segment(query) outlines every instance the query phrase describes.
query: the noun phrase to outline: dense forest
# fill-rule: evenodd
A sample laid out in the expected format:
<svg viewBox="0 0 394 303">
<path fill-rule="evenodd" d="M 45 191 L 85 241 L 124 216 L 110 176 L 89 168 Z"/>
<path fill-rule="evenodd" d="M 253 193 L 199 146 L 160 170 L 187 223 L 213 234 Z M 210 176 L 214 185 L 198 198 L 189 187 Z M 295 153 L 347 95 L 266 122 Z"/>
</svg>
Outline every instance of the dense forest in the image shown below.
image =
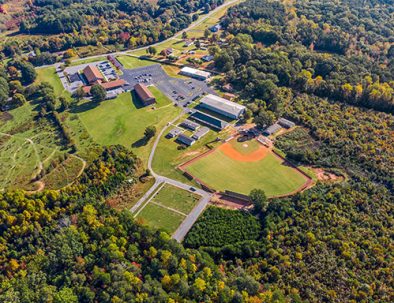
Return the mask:
<svg viewBox="0 0 394 303">
<path fill-rule="evenodd" d="M 187 27 L 192 21 L 197 19 L 200 11 L 206 13 L 222 4 L 222 0 L 189 1 L 181 0 L 161 0 L 156 3 L 148 1 L 114 0 L 97 1 L 49 0 L 36 0 L 25 13 L 23 20 L 20 24 L 20 33 L 30 35 L 23 39 L 14 39 L 3 46 L 3 52 L 5 56 L 12 56 L 25 50 L 29 50 L 57 52 L 74 47 L 93 45 L 91 46 L 114 45 L 119 49 L 126 48 L 134 48 L 138 46 L 150 44 L 163 40 L 173 35 L 177 32 Z"/>
<path fill-rule="evenodd" d="M 231 83 L 249 109 L 248 114 L 260 126 L 270 125 L 280 116 L 286 117 L 300 125 L 296 130 L 276 138 L 275 144 L 291 162 L 313 167 L 322 167 L 346 176 L 346 181 L 338 184 L 318 184 L 313 188 L 293 197 L 271 200 L 267 209 L 259 212 L 260 234 L 253 228 L 250 234 L 243 234 L 237 241 L 223 245 L 234 226 L 221 223 L 233 219 L 234 214 L 224 212 L 219 216 L 206 215 L 200 218 L 188 235 L 184 244 L 209 253 L 218 263 L 222 262 L 229 271 L 240 265 L 260 283 L 281 288 L 288 294 L 299 294 L 301 298 L 310 302 L 392 302 L 394 297 L 394 283 L 392 275 L 394 268 L 393 242 L 392 238 L 394 202 L 394 90 L 393 1 L 277 1 L 255 0 L 230 8 L 222 23 L 230 45 L 209 50 L 215 55 L 215 66 L 226 74 L 223 83 Z M 210 228 L 220 226 L 212 239 L 201 227 Z"/>
<path fill-rule="evenodd" d="M 232 83 L 255 103 L 255 99 L 263 99 L 274 113 L 283 100 L 275 98 L 277 88 L 289 87 L 296 93 L 304 92 L 322 97 L 391 113 L 394 113 L 394 58 L 393 31 L 392 6 L 382 4 L 377 11 L 356 5 L 352 6 L 350 1 L 343 1 L 338 5 L 326 5 L 326 1 L 297 1 L 296 6 L 276 1 L 258 0 L 256 1 L 247 1 L 229 10 L 227 17 L 223 20 L 223 24 L 229 33 L 235 36 L 227 47 L 212 50 L 215 55 L 215 66 L 226 73 L 227 81 Z M 341 9 L 354 21 L 352 26 L 344 27 L 344 18 L 338 19 L 337 9 Z M 374 31 L 367 30 L 358 20 L 368 22 Z M 335 14 L 330 24 L 319 19 Z M 313 15 L 312 19 L 306 18 L 306 13 Z"/>
<path fill-rule="evenodd" d="M 208 255 L 195 250 L 186 250 L 163 232 L 150 230 L 135 223 L 129 211 L 117 212 L 104 204 L 104 199 L 118 186 L 127 179 L 136 178 L 134 170 L 136 161 L 135 156 L 122 146 L 113 146 L 103 150 L 101 156 L 90 165 L 77 183 L 62 191 L 48 191 L 32 196 L 19 191 L 0 193 L 0 301 L 5 303 L 24 302 L 28 303 L 37 302 L 71 303 L 82 302 L 227 302 L 288 302 L 293 299 L 298 300 L 296 295 L 285 297 L 279 290 L 267 288 L 261 293 L 259 284 L 240 267 L 234 272 L 227 272 L 219 268 Z"/>
</svg>

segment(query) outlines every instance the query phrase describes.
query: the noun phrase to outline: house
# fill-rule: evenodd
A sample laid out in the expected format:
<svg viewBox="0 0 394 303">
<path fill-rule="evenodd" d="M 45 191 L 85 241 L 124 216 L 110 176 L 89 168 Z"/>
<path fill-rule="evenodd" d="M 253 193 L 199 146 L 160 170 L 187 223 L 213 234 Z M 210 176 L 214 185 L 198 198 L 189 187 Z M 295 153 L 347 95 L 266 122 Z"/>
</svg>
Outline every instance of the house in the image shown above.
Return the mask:
<svg viewBox="0 0 394 303">
<path fill-rule="evenodd" d="M 265 129 L 263 132 L 264 135 L 268 136 L 272 135 L 276 133 L 281 129 L 282 129 L 282 126 L 277 123 L 274 124 Z"/>
<path fill-rule="evenodd" d="M 196 141 L 192 138 L 186 135 L 182 134 L 180 134 L 177 139 L 177 141 L 188 146 L 189 146 L 193 145 Z"/>
<path fill-rule="evenodd" d="M 179 135 L 183 132 L 182 129 L 181 129 L 177 127 L 173 128 L 166 136 L 166 138 L 170 139 L 175 137 Z"/>
<path fill-rule="evenodd" d="M 236 95 L 231 93 L 225 93 L 223 94 L 223 98 L 224 98 L 231 101 L 232 100 L 236 97 Z"/>
<path fill-rule="evenodd" d="M 205 55 L 207 56 L 203 56 L 201 59 L 206 62 L 209 62 L 213 60 L 214 56 L 210 55 Z"/>
<path fill-rule="evenodd" d="M 202 128 L 196 131 L 192 136 L 193 139 L 198 140 L 202 138 L 204 136 L 209 132 L 209 128 L 207 127 L 202 127 Z"/>
<path fill-rule="evenodd" d="M 241 115 L 246 111 L 246 107 L 237 103 L 233 102 L 212 94 L 208 94 L 201 99 L 199 106 L 232 119 L 239 119 Z"/>
<path fill-rule="evenodd" d="M 151 92 L 144 84 L 139 83 L 134 86 L 134 89 L 137 95 L 145 106 L 153 104 L 157 101 L 156 100 L 154 96 Z"/>
<path fill-rule="evenodd" d="M 92 65 L 88 65 L 83 69 L 83 73 L 89 85 L 90 84 L 96 84 L 102 82 L 104 79 L 104 77 L 96 66 Z"/>
<path fill-rule="evenodd" d="M 190 40 L 185 40 L 184 43 L 184 47 L 188 47 L 194 44 L 194 41 Z"/>
<path fill-rule="evenodd" d="M 220 24 L 217 24 L 213 26 L 208 29 L 212 32 L 217 32 L 222 28 Z"/>
<path fill-rule="evenodd" d="M 288 129 L 294 127 L 295 125 L 295 123 L 284 118 L 280 118 L 277 123 L 281 125 L 283 127 Z"/>
<path fill-rule="evenodd" d="M 183 75 L 200 80 L 204 81 L 208 79 L 211 75 L 211 73 L 188 67 L 183 67 L 180 72 L 181 75 Z"/>
<path fill-rule="evenodd" d="M 197 130 L 200 126 L 199 124 L 194 122 L 187 119 L 188 120 L 183 121 L 180 125 L 180 126 L 188 129 L 193 131 Z"/>
<path fill-rule="evenodd" d="M 162 55 L 166 57 L 170 56 L 172 55 L 174 51 L 173 48 L 167 48 L 163 50 L 159 53 Z"/>
</svg>

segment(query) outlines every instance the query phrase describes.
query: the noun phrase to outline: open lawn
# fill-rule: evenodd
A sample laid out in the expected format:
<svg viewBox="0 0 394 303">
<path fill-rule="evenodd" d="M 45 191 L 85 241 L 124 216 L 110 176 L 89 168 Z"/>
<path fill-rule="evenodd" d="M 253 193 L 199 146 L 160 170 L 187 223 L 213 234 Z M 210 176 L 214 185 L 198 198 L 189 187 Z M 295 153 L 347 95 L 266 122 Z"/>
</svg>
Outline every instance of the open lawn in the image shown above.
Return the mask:
<svg viewBox="0 0 394 303">
<path fill-rule="evenodd" d="M 289 194 L 301 188 L 307 182 L 307 178 L 302 174 L 290 166 L 269 150 L 262 159 L 255 161 L 240 161 L 230 156 L 219 148 L 211 153 L 189 164 L 185 169 L 191 174 L 216 190 L 230 190 L 245 194 L 249 194 L 252 189 L 257 188 L 264 190 L 266 194 L 270 197 Z M 245 154 L 239 153 L 241 158 Z M 241 147 L 237 147 L 236 150 Z"/>
<path fill-rule="evenodd" d="M 116 57 L 118 61 L 122 64 L 124 68 L 130 69 L 147 66 L 155 64 L 158 64 L 155 62 L 150 61 L 146 60 L 142 60 L 131 56 L 129 56 L 123 55 L 125 56 L 118 56 Z"/>
<path fill-rule="evenodd" d="M 72 99 L 70 93 L 66 90 L 64 88 L 56 72 L 56 71 L 55 67 L 50 67 L 46 68 L 36 69 L 37 72 L 37 76 L 36 83 L 47 82 L 51 84 L 54 88 L 55 93 L 57 97 L 63 96 L 64 97 L 68 99 Z"/>
<path fill-rule="evenodd" d="M 162 207 L 156 204 L 150 203 L 139 213 L 138 219 L 142 219 L 142 223 L 158 229 L 163 229 L 172 234 L 182 222 L 185 218 L 185 216 Z"/>
<path fill-rule="evenodd" d="M 154 125 L 159 133 L 160 129 L 164 127 L 166 123 L 175 118 L 182 110 L 173 106 L 170 100 L 155 87 L 149 87 L 157 99 L 157 103 L 155 109 L 150 106 L 146 107 L 142 107 L 140 102 L 134 94 L 129 92 L 121 94 L 115 99 L 105 101 L 93 107 L 91 102 L 80 105 L 78 110 L 81 121 L 94 141 L 102 145 L 120 144 L 130 148 L 146 163 L 154 140 L 153 137 L 148 143 L 144 139 L 144 131 L 146 127 Z"/>
<path fill-rule="evenodd" d="M 166 184 L 153 199 L 154 202 L 163 206 L 174 209 L 183 213 L 187 214 L 196 206 L 199 199 L 199 196 L 191 193 L 187 191 Z"/>
<path fill-rule="evenodd" d="M 209 149 L 204 145 L 209 143 L 209 144 L 213 145 L 218 143 L 212 143 L 218 136 L 222 138 L 226 137 L 226 133 L 218 133 L 215 131 L 211 130 L 208 134 L 199 140 L 193 145 L 184 150 L 178 149 L 179 145 L 174 139 L 169 139 L 165 138 L 166 133 L 161 137 L 153 159 L 153 168 L 157 173 L 186 183 L 193 184 L 184 177 L 179 169 L 177 169 L 177 166 L 195 157 L 201 153 Z M 187 116 L 183 116 L 178 122 L 183 121 Z M 170 131 L 171 127 L 167 130 Z"/>
<path fill-rule="evenodd" d="M 137 215 L 137 219 L 142 220 L 142 222 L 155 228 L 167 230 L 169 233 L 173 233 L 199 201 L 199 196 L 173 186 L 166 184 L 154 194 L 152 198 L 142 209 Z"/>
</svg>

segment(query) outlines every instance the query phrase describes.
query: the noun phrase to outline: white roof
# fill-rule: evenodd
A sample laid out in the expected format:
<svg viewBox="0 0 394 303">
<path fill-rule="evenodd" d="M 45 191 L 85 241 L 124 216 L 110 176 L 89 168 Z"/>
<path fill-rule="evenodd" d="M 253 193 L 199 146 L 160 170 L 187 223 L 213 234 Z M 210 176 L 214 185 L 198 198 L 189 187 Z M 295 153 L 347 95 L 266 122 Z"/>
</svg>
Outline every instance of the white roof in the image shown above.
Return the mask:
<svg viewBox="0 0 394 303">
<path fill-rule="evenodd" d="M 245 106 L 236 103 L 220 97 L 212 94 L 208 94 L 201 99 L 201 103 L 206 104 L 210 106 L 232 114 L 237 116 L 238 115 L 243 111 L 245 110 Z"/>
<path fill-rule="evenodd" d="M 191 74 L 193 74 L 207 78 L 209 78 L 211 74 L 211 73 L 203 71 L 189 67 L 183 67 L 181 70 L 181 72 Z"/>
</svg>

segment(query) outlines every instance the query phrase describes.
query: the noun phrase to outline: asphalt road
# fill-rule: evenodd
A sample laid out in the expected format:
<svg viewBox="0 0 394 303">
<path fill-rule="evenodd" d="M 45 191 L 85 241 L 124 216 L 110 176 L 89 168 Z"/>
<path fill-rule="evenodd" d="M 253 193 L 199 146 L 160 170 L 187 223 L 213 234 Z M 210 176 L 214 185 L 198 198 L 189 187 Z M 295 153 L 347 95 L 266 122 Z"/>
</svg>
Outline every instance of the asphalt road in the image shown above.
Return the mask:
<svg viewBox="0 0 394 303">
<path fill-rule="evenodd" d="M 210 201 L 212 194 L 201 189 L 192 187 L 189 185 L 167 177 L 159 175 L 155 173 L 152 167 L 152 163 L 156 149 L 161 138 L 165 131 L 175 123 L 183 114 L 182 114 L 167 124 L 160 132 L 155 141 L 148 159 L 148 168 L 151 172 L 152 176 L 155 177 L 155 183 L 139 200 L 130 210 L 133 214 L 139 207 L 141 207 L 151 194 L 153 194 L 162 183 L 170 184 L 171 185 L 201 196 L 200 200 L 196 207 L 192 210 L 178 228 L 172 236 L 172 238 L 181 243 L 188 232 Z"/>
</svg>

